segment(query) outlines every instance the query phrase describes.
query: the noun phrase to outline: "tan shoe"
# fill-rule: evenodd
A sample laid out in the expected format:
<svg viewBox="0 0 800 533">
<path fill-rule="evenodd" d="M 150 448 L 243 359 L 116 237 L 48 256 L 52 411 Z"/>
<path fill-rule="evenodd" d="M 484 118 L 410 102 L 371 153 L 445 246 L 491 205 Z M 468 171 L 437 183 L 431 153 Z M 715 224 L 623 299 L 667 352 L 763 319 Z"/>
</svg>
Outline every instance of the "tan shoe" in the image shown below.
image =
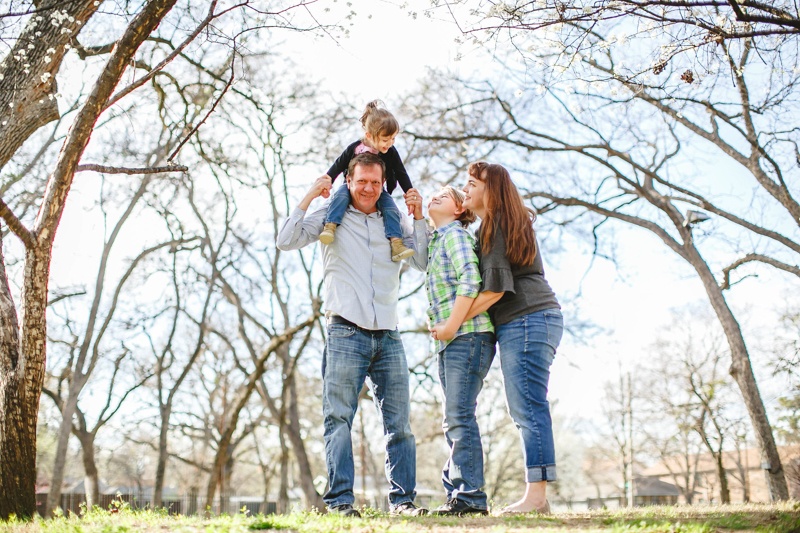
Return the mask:
<svg viewBox="0 0 800 533">
<path fill-rule="evenodd" d="M 337 224 L 333 223 L 326 223 L 323 230 L 319 236 L 319 241 L 327 245 L 331 244 L 335 238 L 335 232 L 337 228 Z"/>
<path fill-rule="evenodd" d="M 390 238 L 391 245 L 392 261 L 397 262 L 401 261 L 410 257 L 414 255 L 415 251 L 412 249 L 406 247 L 401 238 Z"/>
</svg>

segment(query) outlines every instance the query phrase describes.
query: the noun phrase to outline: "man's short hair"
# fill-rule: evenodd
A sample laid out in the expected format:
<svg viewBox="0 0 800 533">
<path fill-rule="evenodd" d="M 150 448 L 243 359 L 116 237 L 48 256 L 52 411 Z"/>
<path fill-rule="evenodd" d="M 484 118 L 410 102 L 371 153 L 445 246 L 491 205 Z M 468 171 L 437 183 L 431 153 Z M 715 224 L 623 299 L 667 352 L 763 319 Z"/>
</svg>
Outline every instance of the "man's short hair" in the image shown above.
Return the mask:
<svg viewBox="0 0 800 533">
<path fill-rule="evenodd" d="M 349 163 L 347 175 L 348 177 L 352 176 L 357 165 L 367 166 L 378 165 L 381 169 L 382 180 L 385 181 L 386 175 L 386 171 L 385 164 L 381 158 L 376 154 L 368 152 L 364 152 L 354 156 Z"/>
</svg>

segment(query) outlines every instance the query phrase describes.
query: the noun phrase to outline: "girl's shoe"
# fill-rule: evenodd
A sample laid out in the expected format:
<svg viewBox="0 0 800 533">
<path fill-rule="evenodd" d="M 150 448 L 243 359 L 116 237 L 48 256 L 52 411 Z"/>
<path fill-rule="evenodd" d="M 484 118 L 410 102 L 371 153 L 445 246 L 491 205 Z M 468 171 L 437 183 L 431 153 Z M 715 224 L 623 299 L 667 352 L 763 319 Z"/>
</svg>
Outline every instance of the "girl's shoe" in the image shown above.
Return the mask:
<svg viewBox="0 0 800 533">
<path fill-rule="evenodd" d="M 410 257 L 414 255 L 415 251 L 412 249 L 406 247 L 401 238 L 395 238 L 390 238 L 391 245 L 392 261 L 397 262 L 401 261 Z"/>
<path fill-rule="evenodd" d="M 332 223 L 325 223 L 324 228 L 319 237 L 319 241 L 327 245 L 331 244 L 335 238 L 335 232 L 338 224 Z"/>
</svg>

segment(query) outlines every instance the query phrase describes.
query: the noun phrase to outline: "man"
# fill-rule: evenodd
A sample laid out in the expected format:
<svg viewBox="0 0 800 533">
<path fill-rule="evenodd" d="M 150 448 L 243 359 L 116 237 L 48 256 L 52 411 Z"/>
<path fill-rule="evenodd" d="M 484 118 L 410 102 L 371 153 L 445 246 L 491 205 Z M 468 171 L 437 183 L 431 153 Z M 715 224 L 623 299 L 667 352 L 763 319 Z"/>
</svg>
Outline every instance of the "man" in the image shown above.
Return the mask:
<svg viewBox="0 0 800 533">
<path fill-rule="evenodd" d="M 346 179 L 352 200 L 332 244 L 323 246 L 324 287 L 327 324 L 327 339 L 322 361 L 324 434 L 329 487 L 323 498 L 330 511 L 347 516 L 361 516 L 354 507 L 354 468 L 350 428 L 357 409 L 359 393 L 368 375 L 375 403 L 384 424 L 386 450 L 385 470 L 390 486 L 388 497 L 392 514 L 423 515 L 428 511 L 415 506 L 416 448 L 409 421 L 409 387 L 407 363 L 397 327 L 397 310 L 400 263 L 391 261 L 390 243 L 385 237 L 383 220 L 377 209 L 377 202 L 383 188 L 385 168 L 381 159 L 374 154 L 364 153 L 352 158 Z M 330 195 L 331 181 L 329 177 L 319 177 L 280 229 L 277 244 L 281 250 L 298 249 L 316 241 L 323 229 L 326 211 L 324 207 L 306 216 L 306 211 L 314 198 Z M 427 235 L 420 194 L 413 187 L 405 193 L 406 204 L 413 208 L 414 228 L 404 227 L 404 241 L 417 252 L 408 261 L 424 271 L 427 260 Z"/>
</svg>

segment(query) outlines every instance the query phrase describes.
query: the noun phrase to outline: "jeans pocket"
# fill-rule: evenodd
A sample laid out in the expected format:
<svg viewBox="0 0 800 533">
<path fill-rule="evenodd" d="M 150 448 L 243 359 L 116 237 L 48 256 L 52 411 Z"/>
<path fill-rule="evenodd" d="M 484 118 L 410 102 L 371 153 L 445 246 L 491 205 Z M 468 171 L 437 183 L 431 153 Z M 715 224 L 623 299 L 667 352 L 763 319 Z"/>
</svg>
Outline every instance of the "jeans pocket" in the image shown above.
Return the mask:
<svg viewBox="0 0 800 533">
<path fill-rule="evenodd" d="M 328 337 L 344 338 L 353 336 L 355 333 L 355 327 L 343 324 L 329 324 L 328 327 Z"/>
<path fill-rule="evenodd" d="M 545 323 L 547 335 L 547 343 L 551 345 L 555 351 L 558 347 L 562 339 L 563 333 L 563 317 L 560 311 L 556 310 L 547 310 L 542 313 Z"/>
<path fill-rule="evenodd" d="M 399 331 L 397 330 L 389 330 L 387 333 L 388 337 L 392 339 L 397 341 L 401 340 L 401 335 Z"/>
</svg>

